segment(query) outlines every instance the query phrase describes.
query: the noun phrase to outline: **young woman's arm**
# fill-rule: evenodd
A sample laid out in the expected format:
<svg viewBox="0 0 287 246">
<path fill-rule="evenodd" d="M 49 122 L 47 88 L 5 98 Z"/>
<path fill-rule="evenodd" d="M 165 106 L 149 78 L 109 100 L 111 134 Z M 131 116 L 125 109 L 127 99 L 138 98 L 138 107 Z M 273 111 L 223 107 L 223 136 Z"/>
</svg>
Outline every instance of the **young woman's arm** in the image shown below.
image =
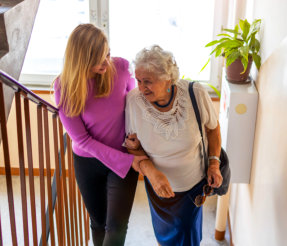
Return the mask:
<svg viewBox="0 0 287 246">
<path fill-rule="evenodd" d="M 148 178 L 154 190 L 157 194 L 158 196 L 166 198 L 174 197 L 174 192 L 173 192 L 168 180 L 165 175 L 156 168 L 153 163 L 150 159 L 142 159 L 139 164 L 139 168 L 141 169 L 141 173 Z M 139 156 L 146 155 L 139 141 L 136 137 L 136 134 L 132 134 L 130 135 L 129 135 L 125 142 L 129 153 L 134 154 L 132 155 Z"/>
</svg>

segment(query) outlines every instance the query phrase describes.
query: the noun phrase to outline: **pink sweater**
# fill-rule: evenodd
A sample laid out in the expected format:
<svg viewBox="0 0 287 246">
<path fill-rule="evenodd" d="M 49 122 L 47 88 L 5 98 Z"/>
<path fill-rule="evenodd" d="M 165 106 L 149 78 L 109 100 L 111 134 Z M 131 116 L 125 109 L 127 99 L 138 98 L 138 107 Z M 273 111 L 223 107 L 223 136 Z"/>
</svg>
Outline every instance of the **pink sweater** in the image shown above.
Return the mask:
<svg viewBox="0 0 287 246">
<path fill-rule="evenodd" d="M 113 89 L 109 97 L 94 99 L 94 79 L 88 80 L 89 88 L 85 109 L 78 117 L 67 117 L 64 113 L 62 107 L 59 107 L 59 115 L 62 123 L 72 140 L 72 147 L 75 154 L 85 157 L 92 157 L 96 158 L 118 175 L 123 178 L 125 177 L 131 166 L 134 156 L 127 153 L 125 149 L 122 145 L 125 137 L 125 101 L 126 95 L 130 90 L 134 88 L 134 81 L 128 69 L 129 65 L 128 61 L 122 58 L 113 58 L 117 73 L 115 77 Z M 59 77 L 55 83 L 55 100 L 58 105 L 60 98 L 60 90 L 57 89 L 59 82 Z"/>
</svg>

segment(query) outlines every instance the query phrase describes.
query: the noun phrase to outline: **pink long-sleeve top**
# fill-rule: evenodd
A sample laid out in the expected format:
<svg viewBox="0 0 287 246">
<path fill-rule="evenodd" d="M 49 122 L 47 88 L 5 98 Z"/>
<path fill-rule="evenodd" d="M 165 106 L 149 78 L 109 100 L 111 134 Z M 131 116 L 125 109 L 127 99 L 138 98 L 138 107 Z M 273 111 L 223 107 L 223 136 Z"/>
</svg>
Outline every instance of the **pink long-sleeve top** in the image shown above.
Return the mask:
<svg viewBox="0 0 287 246">
<path fill-rule="evenodd" d="M 115 76 L 113 88 L 111 93 L 108 97 L 102 98 L 94 98 L 94 87 L 95 81 L 92 79 L 88 80 L 88 94 L 84 110 L 79 116 L 73 117 L 67 117 L 64 112 L 62 107 L 59 107 L 59 115 L 62 123 L 72 140 L 72 144 L 73 152 L 79 156 L 96 158 L 118 175 L 123 178 L 125 177 L 131 166 L 134 156 L 127 153 L 125 148 L 121 146 L 125 137 L 125 101 L 126 95 L 130 90 L 134 88 L 134 81 L 129 71 L 129 65 L 128 61 L 122 58 L 113 58 L 117 73 Z M 55 99 L 57 105 L 60 100 L 59 77 L 55 82 Z"/>
</svg>

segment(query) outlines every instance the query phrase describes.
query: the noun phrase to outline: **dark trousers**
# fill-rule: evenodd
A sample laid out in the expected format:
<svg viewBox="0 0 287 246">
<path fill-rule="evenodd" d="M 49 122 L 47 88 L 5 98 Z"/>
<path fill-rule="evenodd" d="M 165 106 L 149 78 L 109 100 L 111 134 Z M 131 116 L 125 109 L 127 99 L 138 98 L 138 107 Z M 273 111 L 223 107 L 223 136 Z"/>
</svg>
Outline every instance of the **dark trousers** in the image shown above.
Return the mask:
<svg viewBox="0 0 287 246">
<path fill-rule="evenodd" d="M 135 193 L 138 177 L 138 173 L 131 168 L 124 180 L 109 169 L 97 159 L 82 157 L 74 154 L 74 158 L 75 176 L 87 210 L 90 216 L 90 220 L 92 233 L 93 242 L 95 246 L 123 246 L 125 241 L 127 227 Z"/>
</svg>

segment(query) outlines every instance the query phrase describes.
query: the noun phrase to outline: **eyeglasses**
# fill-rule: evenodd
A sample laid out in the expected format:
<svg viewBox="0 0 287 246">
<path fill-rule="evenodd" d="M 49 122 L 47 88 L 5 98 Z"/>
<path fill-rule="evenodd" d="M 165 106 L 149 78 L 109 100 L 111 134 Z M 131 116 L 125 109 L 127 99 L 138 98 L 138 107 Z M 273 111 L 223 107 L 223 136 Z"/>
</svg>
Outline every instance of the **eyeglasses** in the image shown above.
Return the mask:
<svg viewBox="0 0 287 246">
<path fill-rule="evenodd" d="M 206 183 L 203 187 L 203 191 L 204 195 L 197 195 L 195 198 L 194 204 L 198 207 L 202 206 L 203 205 L 205 201 L 207 196 L 209 196 L 212 192 L 213 194 L 213 188 L 207 184 Z"/>
</svg>

